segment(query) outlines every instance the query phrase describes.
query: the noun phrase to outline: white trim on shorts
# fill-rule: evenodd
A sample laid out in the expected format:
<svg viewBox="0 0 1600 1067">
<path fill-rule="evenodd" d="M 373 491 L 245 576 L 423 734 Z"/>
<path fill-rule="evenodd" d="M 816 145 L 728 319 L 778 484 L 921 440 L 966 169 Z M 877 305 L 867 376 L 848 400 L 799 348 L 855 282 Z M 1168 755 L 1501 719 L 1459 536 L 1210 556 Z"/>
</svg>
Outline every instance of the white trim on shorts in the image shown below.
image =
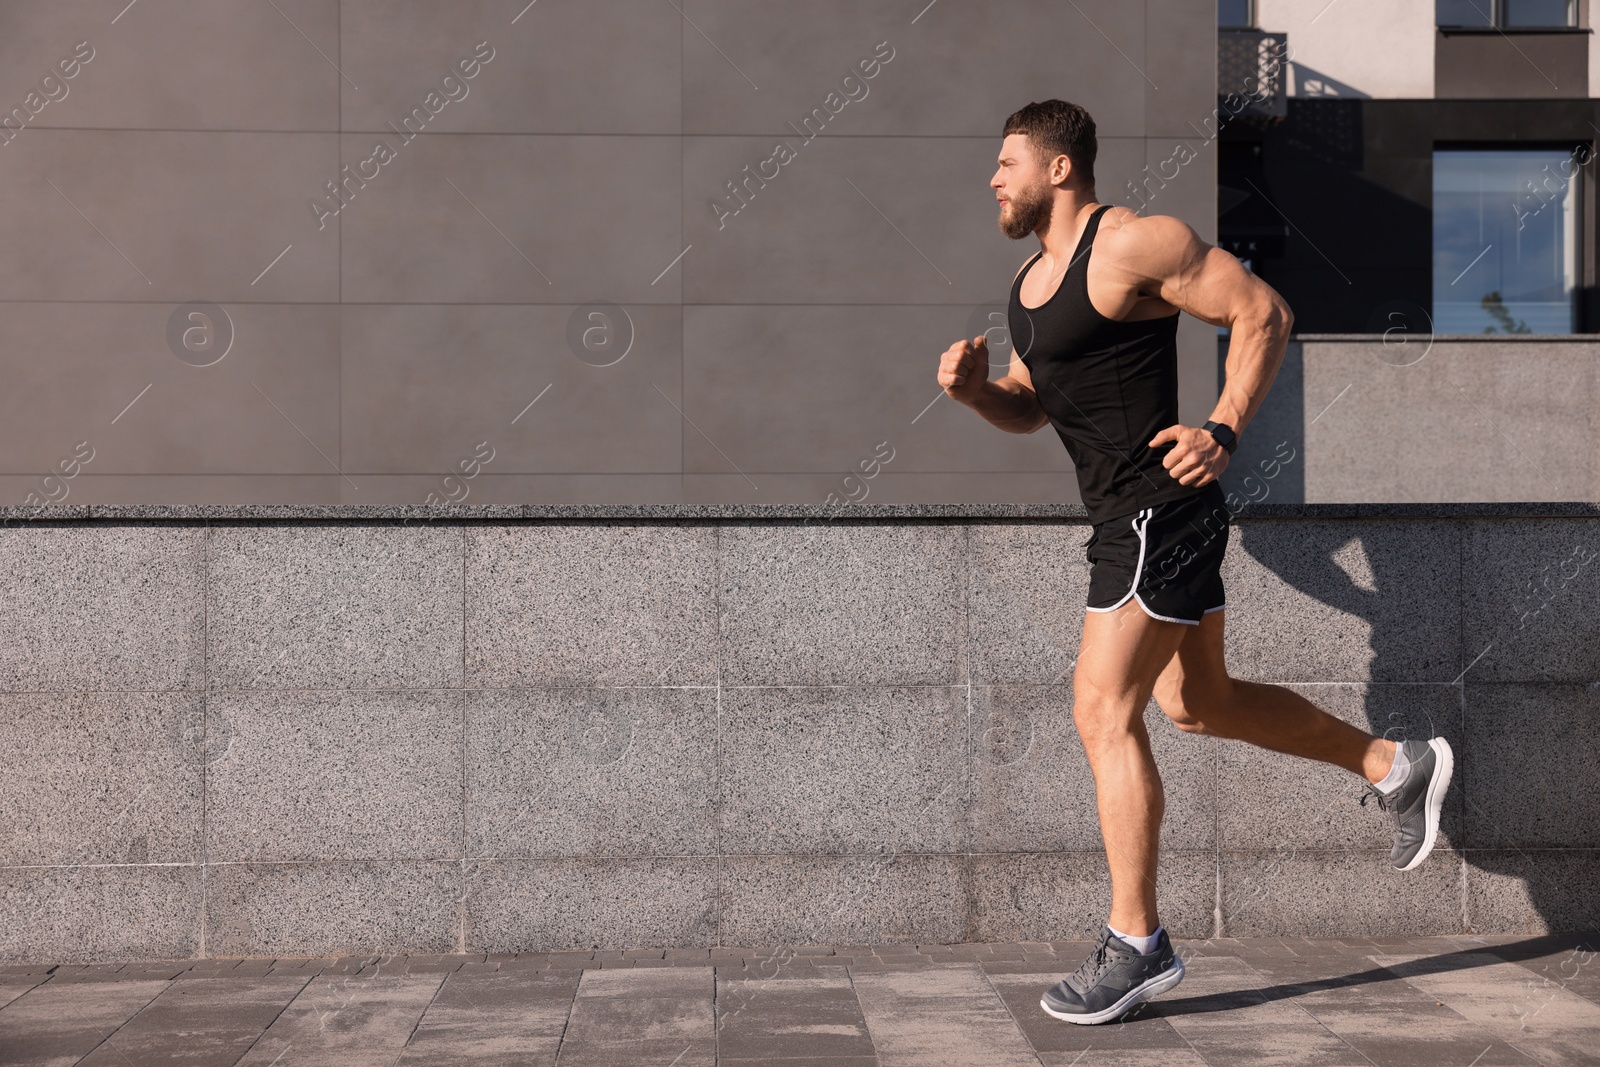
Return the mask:
<svg viewBox="0 0 1600 1067">
<path fill-rule="evenodd" d="M 1156 613 L 1147 606 L 1140 597 L 1135 594 L 1135 599 L 1139 606 L 1151 617 L 1158 620 L 1186 625 L 1196 626 L 1199 625 L 1199 620 L 1189 620 L 1163 616 Z"/>
<path fill-rule="evenodd" d="M 1111 612 L 1123 607 L 1131 597 L 1148 616 L 1157 620 L 1185 625 L 1198 626 L 1201 620 L 1188 620 L 1161 615 L 1153 611 L 1137 593 L 1137 585 L 1141 576 L 1147 545 L 1146 534 L 1148 523 L 1153 516 L 1153 507 L 1139 511 L 1131 525 L 1139 535 L 1140 547 L 1135 570 L 1129 590 L 1116 604 L 1101 608 L 1086 606 L 1086 611 L 1102 613 Z M 1225 604 L 1204 611 L 1203 615 L 1225 608 Z"/>
<path fill-rule="evenodd" d="M 1137 596 L 1137 584 L 1141 575 L 1147 546 L 1146 533 L 1148 522 L 1153 515 L 1153 508 L 1146 508 L 1138 512 L 1130 525 L 1138 535 L 1140 546 L 1136 562 L 1136 567 L 1128 592 L 1114 604 L 1108 607 L 1086 607 L 1086 611 L 1104 613 L 1117 610 L 1126 604 L 1131 597 L 1138 600 L 1139 606 L 1148 614 L 1159 619 Z"/>
</svg>

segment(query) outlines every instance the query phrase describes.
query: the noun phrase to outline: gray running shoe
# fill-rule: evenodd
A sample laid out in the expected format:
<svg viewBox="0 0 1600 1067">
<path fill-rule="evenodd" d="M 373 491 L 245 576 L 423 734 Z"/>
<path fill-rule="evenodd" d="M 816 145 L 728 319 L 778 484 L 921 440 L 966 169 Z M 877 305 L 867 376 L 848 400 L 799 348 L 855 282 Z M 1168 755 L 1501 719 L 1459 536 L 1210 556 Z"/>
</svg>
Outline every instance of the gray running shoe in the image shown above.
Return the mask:
<svg viewBox="0 0 1600 1067">
<path fill-rule="evenodd" d="M 1056 1018 L 1079 1024 L 1094 1024 L 1114 1020 L 1150 998 L 1176 986 L 1184 976 L 1184 964 L 1174 953 L 1167 931 L 1163 928 L 1154 951 L 1145 955 L 1139 954 L 1106 927 L 1094 950 L 1075 973 L 1059 982 L 1044 993 L 1040 1003 L 1044 1011 Z"/>
<path fill-rule="evenodd" d="M 1409 740 L 1401 743 L 1411 765 L 1406 780 L 1391 793 L 1381 793 L 1369 782 L 1360 802 L 1364 806 L 1369 796 L 1377 798 L 1378 806 L 1391 814 L 1396 824 L 1396 839 L 1391 854 L 1391 861 L 1396 870 L 1407 871 L 1419 866 L 1433 849 L 1438 829 L 1440 810 L 1453 773 L 1453 752 L 1448 742 L 1442 737 L 1436 737 L 1426 742 Z"/>
</svg>

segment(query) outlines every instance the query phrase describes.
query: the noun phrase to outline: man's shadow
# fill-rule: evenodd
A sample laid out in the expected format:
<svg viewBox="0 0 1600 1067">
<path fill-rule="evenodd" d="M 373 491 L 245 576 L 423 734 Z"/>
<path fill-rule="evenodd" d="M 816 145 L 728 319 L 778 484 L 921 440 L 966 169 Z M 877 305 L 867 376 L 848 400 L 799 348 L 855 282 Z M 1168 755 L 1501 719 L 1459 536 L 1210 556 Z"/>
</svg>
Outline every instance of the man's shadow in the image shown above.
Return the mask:
<svg viewBox="0 0 1600 1067">
<path fill-rule="evenodd" d="M 1280 983 L 1213 994 L 1185 997 L 1169 997 L 1149 1002 L 1139 1014 L 1149 1018 L 1178 1016 L 1230 1010 L 1253 1004 L 1290 999 L 1314 993 L 1438 974 L 1574 951 L 1594 953 L 1600 946 L 1600 936 L 1590 932 L 1543 935 L 1505 944 L 1479 946 L 1415 959 L 1391 968 L 1367 964 L 1357 956 L 1350 957 L 1352 973 L 1323 978 Z M 1386 954 L 1377 948 L 1370 955 Z M 1395 955 L 1410 955 L 1401 949 Z"/>
<path fill-rule="evenodd" d="M 1511 620 L 1487 637 L 1467 633 L 1467 613 L 1460 608 L 1473 568 L 1463 567 L 1453 595 L 1427 588 L 1427 526 L 1407 520 L 1371 520 L 1387 525 L 1388 534 L 1378 538 L 1343 519 L 1326 526 L 1309 519 L 1250 521 L 1248 505 L 1233 530 L 1234 546 L 1299 593 L 1364 622 L 1369 632 L 1370 659 L 1365 694 L 1366 730 L 1394 741 L 1444 736 L 1453 744 L 1455 771 L 1441 816 L 1439 847 L 1457 851 L 1480 876 L 1483 892 L 1469 896 L 1469 932 L 1518 933 L 1515 929 L 1474 917 L 1475 910 L 1491 906 L 1495 883 L 1520 878 L 1533 910 L 1553 935 L 1600 930 L 1600 882 L 1582 867 L 1589 850 L 1581 846 L 1522 845 L 1516 827 L 1486 808 L 1482 780 L 1466 791 L 1473 772 L 1465 706 L 1474 696 L 1467 686 L 1477 648 L 1466 643 L 1495 644 L 1487 656 L 1538 657 L 1542 652 L 1534 625 L 1519 630 L 1511 603 L 1497 617 Z M 1531 760 L 1514 770 L 1520 789 L 1542 795 L 1525 798 L 1527 803 L 1564 811 L 1571 782 L 1559 774 L 1539 773 Z M 1578 611 L 1600 597 L 1600 564 L 1592 564 L 1564 592 L 1559 610 Z M 1439 554 L 1439 566 L 1456 569 L 1456 553 Z M 1442 621 L 1423 618 L 1432 606 L 1452 616 Z M 1558 611 L 1548 611 L 1543 627 L 1561 627 Z M 1444 637 L 1461 627 L 1459 643 Z M 1473 714 L 1481 723 L 1484 704 Z"/>
</svg>

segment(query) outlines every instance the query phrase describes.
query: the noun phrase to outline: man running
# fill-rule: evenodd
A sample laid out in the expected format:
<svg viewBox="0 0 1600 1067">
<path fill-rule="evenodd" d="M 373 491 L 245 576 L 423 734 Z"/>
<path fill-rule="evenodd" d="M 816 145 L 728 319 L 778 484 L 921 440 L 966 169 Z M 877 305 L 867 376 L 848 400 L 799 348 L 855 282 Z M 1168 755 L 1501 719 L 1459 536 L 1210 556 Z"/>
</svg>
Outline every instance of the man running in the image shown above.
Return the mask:
<svg viewBox="0 0 1600 1067">
<path fill-rule="evenodd" d="M 1397 825 L 1391 861 L 1400 871 L 1417 867 L 1432 849 L 1453 767 L 1453 751 L 1443 738 L 1395 743 L 1346 724 L 1285 687 L 1231 679 L 1224 664 L 1224 596 L 1220 567 L 1228 536 L 1228 509 L 1217 479 L 1262 402 L 1284 355 L 1294 317 L 1283 298 L 1227 252 L 1204 243 L 1183 220 L 1096 203 L 1093 170 L 1097 147 L 1094 121 L 1082 108 L 1059 99 L 1024 106 L 1007 120 L 993 186 L 1000 204 L 999 227 L 1013 240 L 1037 233 L 1043 250 L 1019 268 L 1010 296 L 1008 322 L 1013 348 L 1008 374 L 990 382 L 986 336 L 959 341 L 942 354 L 937 378 L 946 393 L 1008 433 L 1030 433 L 1051 424 L 1074 460 L 1083 503 L 1094 529 L 1086 550 L 1091 566 L 1087 609 L 1075 671 L 1073 716 L 1093 774 L 1112 887 L 1109 921 L 1082 967 L 1044 993 L 1040 1004 L 1051 1016 L 1075 1023 L 1106 1023 L 1182 980 L 1183 968 L 1158 917 L 1155 887 L 1163 792 L 1142 715 L 1151 696 L 1183 731 L 1231 739 L 1339 766 L 1361 776 Z M 1209 421 L 1199 428 L 1179 424 L 1175 334 L 1180 311 L 1231 330 L 1224 387 Z"/>
</svg>

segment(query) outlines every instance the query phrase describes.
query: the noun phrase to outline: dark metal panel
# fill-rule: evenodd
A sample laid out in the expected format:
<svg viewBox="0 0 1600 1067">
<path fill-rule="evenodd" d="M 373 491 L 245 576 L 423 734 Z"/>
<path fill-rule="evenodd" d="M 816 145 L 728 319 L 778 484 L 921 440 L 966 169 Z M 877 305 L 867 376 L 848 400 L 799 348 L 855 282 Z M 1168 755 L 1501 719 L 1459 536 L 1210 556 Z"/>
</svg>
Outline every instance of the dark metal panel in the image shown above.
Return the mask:
<svg viewBox="0 0 1600 1067">
<path fill-rule="evenodd" d="M 1459 98 L 1587 98 L 1589 33 L 1566 31 L 1505 33 L 1492 31 L 1468 33 L 1439 31 L 1435 38 L 1435 97 L 1440 99 Z"/>
</svg>

